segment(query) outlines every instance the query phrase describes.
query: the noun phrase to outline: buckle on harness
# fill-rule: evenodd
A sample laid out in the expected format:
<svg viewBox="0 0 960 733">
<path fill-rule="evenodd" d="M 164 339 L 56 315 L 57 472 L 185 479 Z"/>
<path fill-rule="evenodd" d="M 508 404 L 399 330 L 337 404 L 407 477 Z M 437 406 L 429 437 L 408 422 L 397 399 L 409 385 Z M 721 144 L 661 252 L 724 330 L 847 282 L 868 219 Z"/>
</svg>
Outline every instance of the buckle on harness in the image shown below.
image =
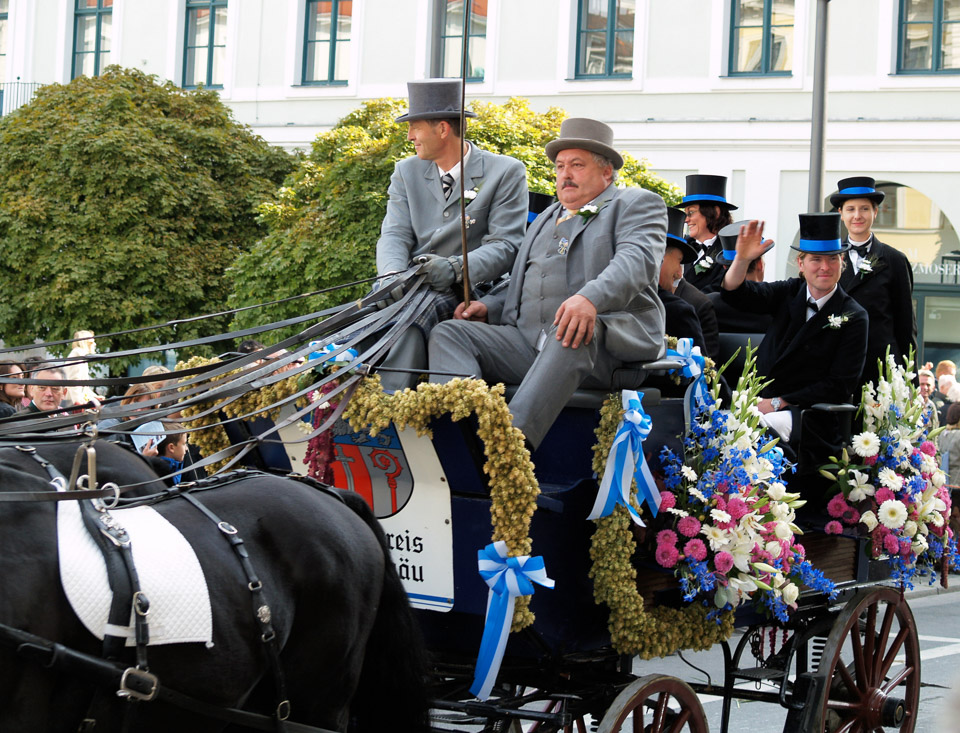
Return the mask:
<svg viewBox="0 0 960 733">
<path fill-rule="evenodd" d="M 152 673 L 135 667 L 131 667 L 124 670 L 120 683 L 120 688 L 116 693 L 118 697 L 142 701 L 152 701 L 157 695 L 159 684 L 158 678 Z"/>
<path fill-rule="evenodd" d="M 289 719 L 290 713 L 290 700 L 284 700 L 279 703 L 277 707 L 276 714 L 277 718 L 281 721 L 285 721 Z"/>
</svg>

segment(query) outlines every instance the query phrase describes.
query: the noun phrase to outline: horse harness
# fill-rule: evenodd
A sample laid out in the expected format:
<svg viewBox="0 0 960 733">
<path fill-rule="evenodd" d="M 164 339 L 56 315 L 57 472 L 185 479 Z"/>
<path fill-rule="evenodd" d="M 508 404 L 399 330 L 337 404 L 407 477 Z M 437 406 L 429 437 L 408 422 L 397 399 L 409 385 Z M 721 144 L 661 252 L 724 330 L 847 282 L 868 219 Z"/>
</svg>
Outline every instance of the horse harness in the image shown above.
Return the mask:
<svg viewBox="0 0 960 733">
<path fill-rule="evenodd" d="M 129 534 L 109 511 L 119 504 L 120 488 L 110 482 L 97 489 L 95 450 L 91 443 L 78 448 L 69 480 L 52 464 L 39 455 L 33 446 L 15 446 L 37 462 L 47 473 L 56 491 L 0 493 L 0 501 L 78 501 L 84 525 L 103 555 L 113 597 L 104 634 L 102 659 L 0 623 L 0 641 L 14 646 L 17 652 L 48 667 L 93 677 L 101 683 L 85 718 L 81 723 L 77 733 L 87 733 L 95 729 L 96 719 L 93 713 L 105 688 L 115 688 L 115 695 L 131 703 L 159 701 L 205 716 L 252 729 L 292 733 L 335 733 L 326 729 L 292 722 L 271 609 L 265 597 L 262 584 L 236 527 L 219 517 L 201 502 L 192 492 L 227 485 L 261 472 L 246 470 L 168 488 L 164 492 L 136 500 L 135 505 L 151 504 L 177 497 L 183 498 L 215 525 L 237 556 L 246 578 L 259 635 L 275 685 L 277 704 L 274 714 L 270 716 L 206 703 L 165 687 L 149 669 L 147 662 L 150 602 L 142 590 L 134 562 Z M 136 666 L 124 667 L 119 661 L 130 633 L 128 623 L 133 616 Z M 131 705 L 124 713 L 122 732 L 132 729 L 137 708 Z M 324 485 L 305 477 L 292 476 L 328 493 L 342 501 L 341 497 Z M 87 460 L 88 473 L 80 476 L 79 472 L 84 456 Z M 102 499 L 113 496 L 109 504 Z"/>
</svg>

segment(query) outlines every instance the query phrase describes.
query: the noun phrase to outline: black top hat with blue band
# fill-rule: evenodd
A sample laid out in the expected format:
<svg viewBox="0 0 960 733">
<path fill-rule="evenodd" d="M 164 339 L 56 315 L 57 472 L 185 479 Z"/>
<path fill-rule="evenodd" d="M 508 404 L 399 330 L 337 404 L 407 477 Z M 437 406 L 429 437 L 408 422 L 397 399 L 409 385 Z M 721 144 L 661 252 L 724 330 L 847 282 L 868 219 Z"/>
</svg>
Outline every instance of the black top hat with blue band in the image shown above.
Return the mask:
<svg viewBox="0 0 960 733">
<path fill-rule="evenodd" d="M 750 220 L 741 220 L 728 225 L 722 228 L 718 234 L 718 237 L 722 247 L 722 252 L 717 256 L 716 261 L 725 266 L 729 266 L 733 263 L 736 253 L 736 242 L 738 238 L 741 227 L 750 223 Z M 761 256 L 774 247 L 775 243 L 769 239 Z"/>
<path fill-rule="evenodd" d="M 790 247 L 803 253 L 816 254 L 839 254 L 849 249 L 849 244 L 841 244 L 840 233 L 841 216 L 837 211 L 827 213 L 799 214 L 800 232 L 800 239 L 798 245 Z"/>
<path fill-rule="evenodd" d="M 683 235 L 683 231 L 685 223 L 686 215 L 683 210 L 672 207 L 667 207 L 668 221 L 666 239 L 666 247 L 675 247 L 679 249 L 682 254 L 681 264 L 690 264 L 696 261 L 699 252 Z"/>
<path fill-rule="evenodd" d="M 851 177 L 838 181 L 838 192 L 831 195 L 830 200 L 831 205 L 839 209 L 848 199 L 865 198 L 877 204 L 883 201 L 885 194 L 881 191 L 876 190 L 875 178 L 867 177 Z"/>
<path fill-rule="evenodd" d="M 738 207 L 727 201 L 725 195 L 727 178 L 723 176 L 699 174 L 686 175 L 686 193 L 682 200 L 681 206 L 702 203 L 712 204 L 724 207 L 729 210 L 736 210 Z"/>
</svg>

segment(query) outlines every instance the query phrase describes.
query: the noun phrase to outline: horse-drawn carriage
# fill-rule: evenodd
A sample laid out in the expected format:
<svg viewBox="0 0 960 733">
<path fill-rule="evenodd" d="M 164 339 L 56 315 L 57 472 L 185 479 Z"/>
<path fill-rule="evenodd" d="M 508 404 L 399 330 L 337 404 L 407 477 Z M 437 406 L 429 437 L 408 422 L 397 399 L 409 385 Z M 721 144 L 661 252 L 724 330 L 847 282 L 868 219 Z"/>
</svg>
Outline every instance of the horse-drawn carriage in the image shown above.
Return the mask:
<svg viewBox="0 0 960 733">
<path fill-rule="evenodd" d="M 621 410 L 605 393 L 577 392 L 531 460 L 510 421 L 501 390 L 470 379 L 387 397 L 367 378 L 369 368 L 413 319 L 425 295 L 414 271 L 407 278 L 412 286 L 400 301 L 380 310 L 369 307 L 383 295 L 372 294 L 266 350 L 180 369 L 179 403 L 160 393 L 148 404 L 160 415 L 182 411 L 192 432 L 230 424 L 234 442 L 204 455 L 202 465 L 222 464 L 232 498 L 220 501 L 203 480 L 196 487 L 201 505 L 211 496 L 212 512 L 189 510 L 228 537 L 235 526 L 261 556 L 263 587 L 283 600 L 273 610 L 282 644 L 272 662 L 253 661 L 245 644 L 241 661 L 218 657 L 216 672 L 204 672 L 201 653 L 189 655 L 188 687 L 166 697 L 190 723 L 207 729 L 206 716 L 253 728 L 303 731 L 345 726 L 347 704 L 379 708 L 375 730 L 413 730 L 408 709 L 389 724 L 391 699 L 376 703 L 377 691 L 357 688 L 411 673 L 403 653 L 364 660 L 363 642 L 411 643 L 380 614 L 357 611 L 399 578 L 418 619 L 432 661 L 430 730 L 640 731 L 705 731 L 708 725 L 697 694 L 722 695 L 725 730 L 734 699 L 770 701 L 788 709 L 785 731 L 913 730 L 919 701 L 920 659 L 916 626 L 901 589 L 890 584 L 890 562 L 878 559 L 874 539 L 850 529 L 825 533 L 817 514 L 797 519 L 795 495 L 750 496 L 752 516 L 771 519 L 775 503 L 785 516 L 754 529 L 771 537 L 779 524 L 790 525 L 789 537 L 748 550 L 737 587 L 705 566 L 706 544 L 689 532 L 698 587 L 683 577 L 676 554 L 660 556 L 661 534 L 685 517 L 706 529 L 712 522 L 709 504 L 667 506 L 665 488 L 684 486 L 679 467 L 706 404 L 683 389 L 703 388 L 699 377 L 683 380 L 679 393 L 668 376 L 641 385 L 642 412 L 648 420 L 643 452 L 654 462 L 662 453 L 659 523 L 644 528 L 629 518 L 640 506 L 629 495 L 603 519 L 589 520 Z M 373 509 L 396 570 L 378 568 L 365 529 L 342 530 L 316 547 L 311 539 L 332 525 L 357 523 L 312 497 L 287 506 L 298 538 L 277 544 L 285 530 L 259 526 L 284 520 L 266 507 L 286 490 L 272 483 L 248 507 L 230 471 L 245 463 L 260 469 L 299 468 L 303 445 L 315 446 L 323 442 L 325 476 Z M 155 419 L 108 406 L 99 413 L 42 418 L 61 432 L 52 436 L 36 418 L 0 426 L 4 445 L 32 445 L 48 464 L 60 464 L 66 489 L 82 486 L 107 495 L 89 468 L 83 480 L 77 462 L 69 479 L 62 438 L 80 441 L 84 456 L 104 441 Z M 5 600 L 0 606 L 0 630 L 21 623 L 12 643 L 27 661 L 0 646 L 5 664 L 37 681 L 63 657 L 92 678 L 98 644 L 72 620 L 31 627 L 30 613 Z M 690 683 L 656 672 L 655 657 L 720 645 L 725 669 L 723 683 Z M 161 509 L 195 488 L 156 489 L 156 476 L 111 457 L 97 468 L 101 479 L 140 487 Z M 311 573 L 337 553 L 336 542 L 364 544 L 368 563 L 342 564 L 357 576 L 309 588 L 315 576 L 296 570 L 297 541 Z M 177 686 L 179 657 L 168 647 L 151 648 L 152 691 L 136 689 L 148 677 L 135 672 L 120 687 L 129 700 Z M 52 531 L 52 504 L 0 505 L 5 536 L 26 522 L 38 533 Z M 5 494 L 12 476 L 48 493 L 48 480 L 31 458 L 12 459 L 4 447 Z M 523 584 L 547 584 L 530 601 L 499 596 L 495 582 L 526 563 Z M 266 638 L 260 609 L 257 621 L 232 622 L 225 610 L 214 619 L 235 634 L 220 644 L 238 643 L 239 628 Z M 243 662 L 241 690 L 225 690 L 208 679 Z M 645 366 L 650 374 L 684 369 L 690 358 L 676 351 L 672 360 Z M 15 706 L 9 692 L 24 687 L 0 669 L 0 706 Z M 295 678 L 295 694 L 274 693 L 260 677 Z M 96 418 L 113 413 L 128 419 L 124 426 L 97 434 Z M 217 716 L 211 708 L 245 705 L 262 716 Z M 773 459 L 772 446 L 749 444 L 762 469 Z M 342 685 L 334 675 L 309 676 L 350 659 Z M 765 588 L 769 591 L 767 609 L 740 600 Z M 270 390 L 270 404 L 244 404 L 245 394 Z M 738 531 L 731 512 L 713 516 L 721 530 Z M 340 694 L 339 704 L 303 705 L 306 698 Z M 345 596 L 340 586 L 366 587 L 373 578 L 375 589 Z M 110 662 L 109 689 L 118 670 L 146 668 Z M 28 515 L 39 505 L 51 515 L 33 525 Z M 756 480 L 770 488 L 786 465 L 777 458 L 777 474 Z M 805 589 L 786 590 L 802 566 Z M 216 586 L 240 607 L 246 594 Z M 171 714 L 159 717 L 158 729 L 185 720 Z M 230 503 L 241 502 L 241 520 L 232 519 Z M 804 551 L 793 542 L 802 523 Z M 257 475 L 241 474 L 240 483 L 257 482 Z M 21 707 L 13 721 L 32 720 Z M 260 359 L 288 348 L 268 364 Z M 58 583 L 46 566 L 44 582 Z M 738 386 L 749 397 L 750 379 Z M 951 553 L 945 538 L 939 556 Z"/>
</svg>

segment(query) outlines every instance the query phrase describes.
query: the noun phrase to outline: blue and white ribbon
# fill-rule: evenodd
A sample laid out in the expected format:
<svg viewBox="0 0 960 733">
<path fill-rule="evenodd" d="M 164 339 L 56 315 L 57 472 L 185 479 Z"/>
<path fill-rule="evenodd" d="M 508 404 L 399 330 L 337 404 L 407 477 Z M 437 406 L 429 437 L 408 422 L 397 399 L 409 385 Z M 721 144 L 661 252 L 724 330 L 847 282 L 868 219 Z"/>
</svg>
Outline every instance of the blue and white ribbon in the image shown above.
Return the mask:
<svg viewBox="0 0 960 733">
<path fill-rule="evenodd" d="M 489 588 L 485 625 L 477 661 L 474 681 L 469 691 L 479 699 L 486 700 L 489 696 L 499 671 L 513 618 L 516 596 L 534 594 L 534 583 L 550 588 L 554 588 L 554 581 L 547 576 L 542 557 L 521 556 L 508 558 L 506 542 L 496 541 L 478 552 L 478 569 Z"/>
<path fill-rule="evenodd" d="M 680 372 L 683 377 L 695 379 L 692 388 L 687 390 L 684 397 L 685 408 L 690 418 L 691 423 L 695 422 L 699 410 L 705 405 L 708 391 L 704 374 L 705 360 L 701 354 L 699 347 L 694 347 L 692 338 L 678 338 L 677 350 L 667 349 L 667 358 L 674 358 L 684 363 Z"/>
<path fill-rule="evenodd" d="M 335 363 L 344 362 L 348 363 L 357 359 L 359 354 L 357 350 L 353 348 L 349 348 L 334 356 L 331 354 L 341 348 L 341 345 L 334 343 L 330 343 L 319 349 L 310 353 L 308 357 L 308 361 L 319 359 L 324 363 L 328 362 Z M 312 346 L 321 342 L 312 342 Z"/>
<path fill-rule="evenodd" d="M 623 390 L 622 403 L 625 410 L 624 416 L 619 426 L 606 462 L 604 473 L 594 505 L 588 519 L 596 519 L 609 515 L 619 503 L 626 507 L 635 523 L 645 526 L 637 511 L 631 504 L 631 481 L 636 480 L 638 501 L 647 503 L 651 508 L 653 516 L 657 515 L 661 501 L 661 497 L 643 454 L 642 443 L 652 431 L 652 420 L 642 409 L 642 396 L 633 390 Z"/>
</svg>

